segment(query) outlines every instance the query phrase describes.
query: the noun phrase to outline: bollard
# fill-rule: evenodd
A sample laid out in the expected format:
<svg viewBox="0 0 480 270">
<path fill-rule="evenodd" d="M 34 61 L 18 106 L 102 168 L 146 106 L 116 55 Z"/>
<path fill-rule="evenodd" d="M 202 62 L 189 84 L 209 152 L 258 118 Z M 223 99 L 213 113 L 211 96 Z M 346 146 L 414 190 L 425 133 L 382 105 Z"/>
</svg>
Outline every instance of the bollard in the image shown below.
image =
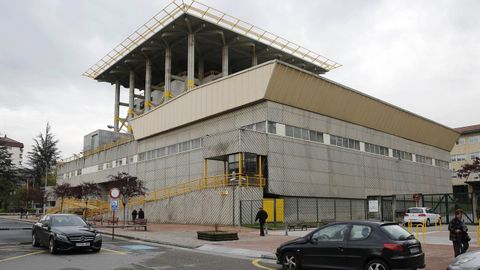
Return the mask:
<svg viewBox="0 0 480 270">
<path fill-rule="evenodd" d="M 407 226 L 409 227 L 407 227 L 410 234 L 412 234 L 413 230 L 413 228 L 412 221 L 408 221 Z"/>
<path fill-rule="evenodd" d="M 480 246 L 480 218 L 478 219 L 478 223 L 479 225 L 477 227 L 477 236 L 476 234 L 477 241 L 477 245 Z"/>
<path fill-rule="evenodd" d="M 286 221 L 285 224 L 285 236 L 288 236 L 288 225 Z"/>
<path fill-rule="evenodd" d="M 418 224 L 416 227 L 416 236 L 417 240 L 419 240 L 420 241 L 418 237 L 419 226 L 420 227 L 422 228 L 422 240 L 421 242 L 425 243 L 425 226 L 423 224 L 422 222 L 422 224 Z"/>
<path fill-rule="evenodd" d="M 435 223 L 435 226 L 436 230 L 438 225 L 438 229 L 441 230 L 442 228 L 442 222 L 440 217 Z"/>
</svg>

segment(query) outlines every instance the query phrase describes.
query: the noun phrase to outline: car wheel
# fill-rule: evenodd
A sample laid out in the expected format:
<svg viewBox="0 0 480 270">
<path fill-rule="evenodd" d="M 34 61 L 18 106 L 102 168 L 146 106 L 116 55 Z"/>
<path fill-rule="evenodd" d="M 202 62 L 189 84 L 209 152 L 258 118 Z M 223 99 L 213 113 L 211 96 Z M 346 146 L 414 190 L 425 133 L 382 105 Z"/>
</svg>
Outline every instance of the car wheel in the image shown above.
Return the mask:
<svg viewBox="0 0 480 270">
<path fill-rule="evenodd" d="M 426 222 L 426 227 L 429 227 L 431 225 L 430 220 L 431 219 L 427 219 Z"/>
<path fill-rule="evenodd" d="M 32 246 L 36 247 L 40 246 L 37 240 L 35 233 L 32 233 Z"/>
<path fill-rule="evenodd" d="M 53 238 L 54 237 L 50 238 L 49 245 L 49 252 L 52 254 L 56 254 L 57 252 L 57 250 L 55 246 L 55 242 Z"/>
<path fill-rule="evenodd" d="M 298 257 L 295 253 L 291 252 L 288 252 L 284 254 L 282 258 L 282 266 L 284 270 L 296 270 L 301 269 L 300 264 L 299 258 Z"/>
<path fill-rule="evenodd" d="M 365 270 L 388 270 L 390 269 L 388 265 L 385 262 L 381 260 L 376 259 L 371 261 L 366 265 Z"/>
</svg>

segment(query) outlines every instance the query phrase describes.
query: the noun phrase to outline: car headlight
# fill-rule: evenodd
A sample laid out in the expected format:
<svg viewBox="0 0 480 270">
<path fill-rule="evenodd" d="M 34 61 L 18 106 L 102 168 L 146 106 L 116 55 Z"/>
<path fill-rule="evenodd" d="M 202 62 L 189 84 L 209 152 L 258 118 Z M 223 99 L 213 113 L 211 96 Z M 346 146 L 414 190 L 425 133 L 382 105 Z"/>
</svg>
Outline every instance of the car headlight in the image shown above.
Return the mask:
<svg viewBox="0 0 480 270">
<path fill-rule="evenodd" d="M 95 236 L 95 240 L 98 240 L 102 239 L 102 235 L 100 233 L 96 233 Z"/>
<path fill-rule="evenodd" d="M 59 240 L 64 241 L 68 241 L 68 240 L 67 236 L 60 234 L 56 234 L 56 238 Z"/>
</svg>

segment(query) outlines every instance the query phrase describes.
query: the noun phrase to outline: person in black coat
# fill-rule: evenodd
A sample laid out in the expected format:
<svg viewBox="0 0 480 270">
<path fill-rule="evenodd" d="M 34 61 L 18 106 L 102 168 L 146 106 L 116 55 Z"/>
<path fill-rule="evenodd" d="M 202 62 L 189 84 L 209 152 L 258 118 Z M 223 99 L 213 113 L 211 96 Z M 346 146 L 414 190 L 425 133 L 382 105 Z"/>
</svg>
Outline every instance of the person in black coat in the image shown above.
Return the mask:
<svg viewBox="0 0 480 270">
<path fill-rule="evenodd" d="M 464 213 L 462 209 L 457 209 L 455 212 L 455 218 L 451 220 L 448 226 L 449 233 L 449 238 L 452 242 L 454 250 L 455 257 L 466 252 L 469 247 L 470 236 L 468 234 L 468 229 L 462 220 L 463 214 Z"/>
<path fill-rule="evenodd" d="M 141 207 L 138 212 L 138 218 L 140 219 L 144 219 L 144 212 Z"/>
<path fill-rule="evenodd" d="M 259 221 L 260 225 L 260 236 L 265 236 L 264 231 L 264 225 L 268 217 L 268 215 L 266 211 L 261 207 L 260 207 L 258 212 L 257 213 L 255 220 L 255 221 Z"/>
<path fill-rule="evenodd" d="M 134 211 L 133 209 L 131 216 L 132 214 L 132 221 L 135 221 L 137 217 L 137 212 L 135 208 Z"/>
</svg>

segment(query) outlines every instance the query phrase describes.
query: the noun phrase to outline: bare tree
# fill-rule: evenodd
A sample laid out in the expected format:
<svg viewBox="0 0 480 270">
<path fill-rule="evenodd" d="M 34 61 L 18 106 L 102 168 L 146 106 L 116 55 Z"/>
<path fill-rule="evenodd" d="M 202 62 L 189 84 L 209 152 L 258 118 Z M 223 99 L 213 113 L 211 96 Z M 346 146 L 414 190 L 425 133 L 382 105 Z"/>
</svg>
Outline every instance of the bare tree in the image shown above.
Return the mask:
<svg viewBox="0 0 480 270">
<path fill-rule="evenodd" d="M 63 209 L 64 199 L 72 196 L 72 189 L 70 184 L 68 183 L 64 183 L 60 185 L 57 184 L 53 189 L 53 193 L 54 193 L 56 197 L 61 199 L 61 207 L 60 212 L 63 212 Z"/>
<path fill-rule="evenodd" d="M 129 200 L 134 197 L 138 196 L 142 196 L 146 194 L 147 189 L 145 186 L 144 181 L 139 179 L 135 176 L 132 176 L 124 172 L 120 172 L 116 175 L 109 175 L 109 182 L 107 182 L 107 187 L 110 189 L 115 187 L 120 190 L 120 194 L 122 201 L 123 208 L 124 224 L 126 219 L 126 206 Z"/>
</svg>

